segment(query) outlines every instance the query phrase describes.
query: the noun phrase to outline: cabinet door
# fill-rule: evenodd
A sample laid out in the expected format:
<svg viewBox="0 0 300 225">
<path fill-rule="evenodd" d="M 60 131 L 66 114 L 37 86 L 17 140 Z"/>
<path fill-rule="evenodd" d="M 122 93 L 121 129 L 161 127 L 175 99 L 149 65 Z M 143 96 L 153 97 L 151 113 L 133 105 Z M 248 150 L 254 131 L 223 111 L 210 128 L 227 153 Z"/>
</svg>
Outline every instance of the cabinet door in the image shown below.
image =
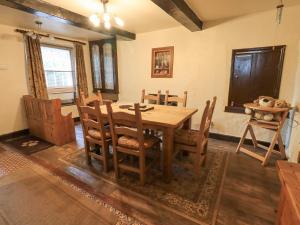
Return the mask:
<svg viewBox="0 0 300 225">
<path fill-rule="evenodd" d="M 91 59 L 93 78 L 93 83 L 94 91 L 99 90 L 105 93 L 118 93 L 118 81 L 117 60 L 117 56 L 116 39 L 105 39 L 107 40 L 94 41 L 90 42 Z"/>
</svg>

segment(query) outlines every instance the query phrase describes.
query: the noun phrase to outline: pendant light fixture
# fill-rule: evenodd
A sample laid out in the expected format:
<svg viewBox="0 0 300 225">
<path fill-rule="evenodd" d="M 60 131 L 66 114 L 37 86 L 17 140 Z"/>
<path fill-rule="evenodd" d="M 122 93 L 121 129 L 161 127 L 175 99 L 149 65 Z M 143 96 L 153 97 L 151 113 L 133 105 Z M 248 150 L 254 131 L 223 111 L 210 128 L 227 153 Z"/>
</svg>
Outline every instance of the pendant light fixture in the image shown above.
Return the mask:
<svg viewBox="0 0 300 225">
<path fill-rule="evenodd" d="M 278 25 L 281 24 L 283 12 L 284 4 L 283 5 L 283 0 L 280 0 L 280 4 L 278 5 L 277 6 L 276 21 Z"/>
<path fill-rule="evenodd" d="M 111 27 L 111 20 L 113 20 L 116 25 L 120 27 L 122 27 L 124 26 L 124 22 L 120 17 L 112 15 L 108 12 L 107 7 L 109 0 L 100 0 L 101 5 L 102 3 L 103 9 L 103 14 L 97 13 L 92 14 L 89 18 L 92 24 L 97 27 L 103 22 L 104 26 L 106 29 L 110 29 Z"/>
</svg>

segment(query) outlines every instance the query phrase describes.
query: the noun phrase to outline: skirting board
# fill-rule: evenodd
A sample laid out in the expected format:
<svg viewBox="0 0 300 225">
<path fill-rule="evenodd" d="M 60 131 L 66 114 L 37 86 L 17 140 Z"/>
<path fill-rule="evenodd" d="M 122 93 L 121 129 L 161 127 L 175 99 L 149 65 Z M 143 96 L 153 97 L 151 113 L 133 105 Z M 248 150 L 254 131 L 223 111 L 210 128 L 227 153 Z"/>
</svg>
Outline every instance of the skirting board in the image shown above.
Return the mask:
<svg viewBox="0 0 300 225">
<path fill-rule="evenodd" d="M 29 134 L 29 129 L 24 129 L 22 130 L 16 131 L 6 134 L 0 135 L 0 141 L 1 141 L 17 137 Z"/>
<path fill-rule="evenodd" d="M 230 142 L 239 143 L 240 139 L 240 137 L 238 137 L 227 135 L 215 133 L 209 133 L 209 138 L 220 140 L 228 141 Z M 271 144 L 268 142 L 262 141 L 258 141 L 258 143 L 263 145 L 267 147 Z M 250 139 L 245 139 L 244 143 L 247 145 L 252 145 L 252 140 Z M 275 150 L 279 150 L 279 147 L 277 143 L 274 148 Z"/>
</svg>

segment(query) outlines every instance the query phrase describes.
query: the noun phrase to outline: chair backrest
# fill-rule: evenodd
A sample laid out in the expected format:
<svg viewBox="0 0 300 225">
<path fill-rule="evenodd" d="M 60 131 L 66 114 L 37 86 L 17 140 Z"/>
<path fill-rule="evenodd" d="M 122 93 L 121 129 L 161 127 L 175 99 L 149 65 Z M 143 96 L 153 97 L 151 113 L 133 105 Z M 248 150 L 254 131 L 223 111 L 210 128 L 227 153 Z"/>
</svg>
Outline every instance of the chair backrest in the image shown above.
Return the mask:
<svg viewBox="0 0 300 225">
<path fill-rule="evenodd" d="M 206 121 L 207 125 L 208 129 L 207 129 L 205 134 L 207 138 L 209 134 L 209 129 L 211 125 L 213 115 L 216 103 L 217 97 L 215 96 L 214 95 L 212 103 L 208 111 L 208 115 L 207 122 Z"/>
<path fill-rule="evenodd" d="M 185 91 L 183 97 L 173 96 L 169 96 L 169 92 L 167 89 L 165 97 L 165 105 L 168 105 L 170 103 L 175 103 L 173 102 L 177 103 L 177 107 L 179 102 L 180 103 L 181 103 L 183 107 L 186 107 L 187 99 L 187 91 Z"/>
<path fill-rule="evenodd" d="M 81 91 L 80 94 L 80 99 L 81 103 L 85 106 L 92 104 L 95 100 L 100 102 L 98 103 L 101 105 L 103 105 L 103 99 L 102 95 L 100 91 L 96 91 L 98 92 L 94 95 L 86 97 L 84 93 L 84 92 Z"/>
<path fill-rule="evenodd" d="M 146 101 L 144 100 L 153 101 L 153 104 L 160 104 L 160 97 L 161 93 L 160 89 L 156 95 L 149 95 L 151 94 L 147 95 L 145 93 L 145 89 L 142 90 L 141 103 L 143 103 Z"/>
<path fill-rule="evenodd" d="M 209 130 L 208 123 L 208 118 L 210 106 L 210 100 L 206 101 L 206 105 L 203 112 L 200 124 L 200 126 L 197 141 L 197 152 L 202 153 L 203 151 L 204 146 L 205 148 L 205 143 L 207 142 L 207 138 L 205 134 L 206 134 L 207 130 L 208 128 Z"/>
<path fill-rule="evenodd" d="M 200 125 L 198 142 L 197 145 L 197 151 L 202 154 L 205 154 L 207 150 L 206 147 L 208 140 L 209 132 L 211 124 L 213 114 L 216 103 L 217 98 L 216 95 L 213 99 L 212 103 L 210 105 L 210 101 L 208 101 L 206 102 L 206 106 L 203 113 Z"/>
<path fill-rule="evenodd" d="M 143 129 L 141 113 L 139 104 L 138 103 L 134 104 L 135 111 L 134 109 L 135 114 L 132 114 L 124 112 L 113 112 L 111 105 L 111 101 L 106 103 L 107 107 L 108 117 L 111 131 L 113 144 L 114 148 L 118 148 L 118 137 L 121 136 L 125 136 L 130 137 L 136 139 L 139 143 L 139 149 L 140 151 L 144 151 L 144 140 Z"/>
<path fill-rule="evenodd" d="M 94 100 L 92 106 L 88 106 L 83 104 L 82 102 L 77 99 L 77 105 L 80 118 L 83 128 L 84 134 L 84 138 L 85 138 L 90 135 L 87 133 L 91 130 L 95 130 L 99 132 L 100 132 L 101 138 L 103 140 L 107 139 L 104 124 L 104 119 L 101 112 L 100 107 L 100 102 L 96 100 Z"/>
</svg>

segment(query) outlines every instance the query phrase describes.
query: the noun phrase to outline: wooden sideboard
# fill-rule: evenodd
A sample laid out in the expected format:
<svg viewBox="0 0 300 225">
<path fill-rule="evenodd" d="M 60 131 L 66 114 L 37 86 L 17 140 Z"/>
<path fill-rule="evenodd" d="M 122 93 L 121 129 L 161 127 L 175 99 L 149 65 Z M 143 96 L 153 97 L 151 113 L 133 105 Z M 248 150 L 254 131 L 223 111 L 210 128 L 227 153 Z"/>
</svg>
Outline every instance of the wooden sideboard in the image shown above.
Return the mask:
<svg viewBox="0 0 300 225">
<path fill-rule="evenodd" d="M 281 183 L 281 191 L 276 224 L 279 225 L 293 225 L 300 224 L 300 164 L 292 163 L 285 161 L 277 161 L 277 167 L 279 176 Z"/>
</svg>

